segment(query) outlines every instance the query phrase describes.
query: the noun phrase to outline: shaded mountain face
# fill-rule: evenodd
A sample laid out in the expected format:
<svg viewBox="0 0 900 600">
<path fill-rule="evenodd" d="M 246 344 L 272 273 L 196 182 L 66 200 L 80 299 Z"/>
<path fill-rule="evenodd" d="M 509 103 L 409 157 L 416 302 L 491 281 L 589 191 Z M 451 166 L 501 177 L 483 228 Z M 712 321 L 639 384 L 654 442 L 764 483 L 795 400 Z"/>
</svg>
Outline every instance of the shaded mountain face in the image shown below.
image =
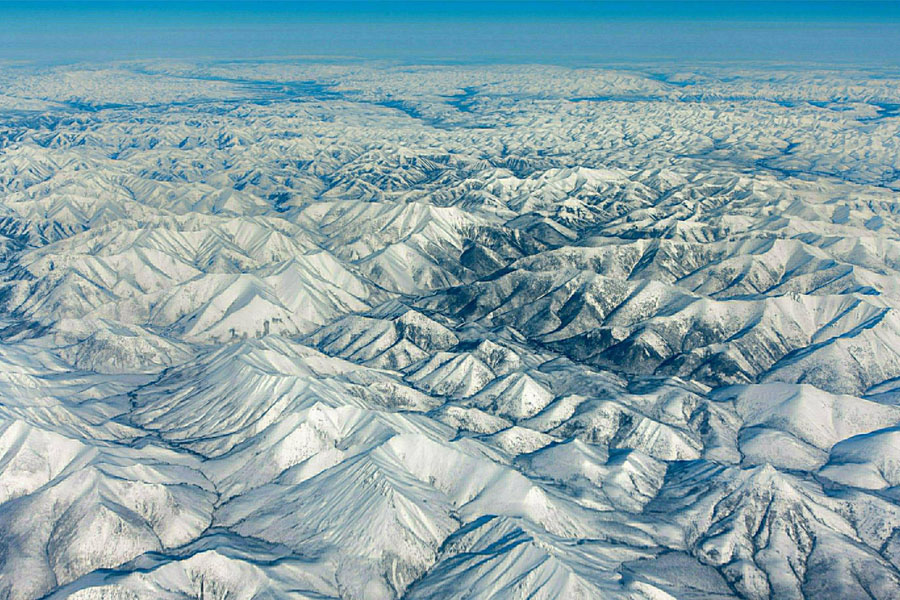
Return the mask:
<svg viewBox="0 0 900 600">
<path fill-rule="evenodd" d="M 886 70 L 652 66 L 617 70 L 528 66 L 424 67 L 312 62 L 151 62 L 45 68 L 0 66 L 0 599 L 511 598 L 900 598 L 900 73 Z"/>
</svg>

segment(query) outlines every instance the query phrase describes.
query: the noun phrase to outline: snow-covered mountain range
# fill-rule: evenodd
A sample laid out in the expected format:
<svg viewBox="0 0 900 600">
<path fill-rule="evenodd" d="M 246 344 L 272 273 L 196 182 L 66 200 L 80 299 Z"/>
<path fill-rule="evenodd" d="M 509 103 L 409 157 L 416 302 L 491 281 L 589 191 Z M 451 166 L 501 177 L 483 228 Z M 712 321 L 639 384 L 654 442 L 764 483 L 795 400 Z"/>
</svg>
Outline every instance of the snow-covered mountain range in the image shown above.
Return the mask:
<svg viewBox="0 0 900 600">
<path fill-rule="evenodd" d="M 580 69 L 545 66 L 421 66 L 315 61 L 145 62 L 53 67 L 0 63 L 0 599 L 482 599 L 899 598 L 900 573 L 900 72 L 883 69 L 712 65 Z"/>
</svg>

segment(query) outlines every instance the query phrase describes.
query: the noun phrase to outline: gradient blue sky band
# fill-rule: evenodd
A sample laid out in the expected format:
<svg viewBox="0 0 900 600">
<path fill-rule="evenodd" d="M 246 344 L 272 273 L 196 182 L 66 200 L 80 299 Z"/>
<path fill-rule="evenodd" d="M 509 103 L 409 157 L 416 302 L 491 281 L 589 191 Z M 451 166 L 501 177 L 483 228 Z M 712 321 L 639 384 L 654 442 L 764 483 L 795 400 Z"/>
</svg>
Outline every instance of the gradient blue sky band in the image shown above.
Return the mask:
<svg viewBox="0 0 900 600">
<path fill-rule="evenodd" d="M 900 2 L 409 2 L 360 1 L 345 2 L 0 2 L 0 59 L 60 62 L 146 58 L 246 58 L 311 54 L 421 62 L 542 62 L 588 64 L 611 61 L 646 60 L 746 60 L 899 65 L 900 57 Z"/>
<path fill-rule="evenodd" d="M 238 17 L 265 22 L 272 17 L 300 21 L 373 21 L 486 20 L 575 19 L 643 21 L 651 20 L 702 21 L 875 22 L 900 21 L 900 2 L 892 1 L 849 2 L 841 1 L 665 1 L 599 2 L 575 1 L 525 1 L 415 0 L 411 1 L 379 0 L 281 1 L 276 0 L 238 1 L 111 1 L 0 1 L 0 10 L 14 14 L 73 18 L 87 20 L 98 18 L 137 18 L 150 16 L 160 20 L 190 17 L 222 22 Z"/>
</svg>

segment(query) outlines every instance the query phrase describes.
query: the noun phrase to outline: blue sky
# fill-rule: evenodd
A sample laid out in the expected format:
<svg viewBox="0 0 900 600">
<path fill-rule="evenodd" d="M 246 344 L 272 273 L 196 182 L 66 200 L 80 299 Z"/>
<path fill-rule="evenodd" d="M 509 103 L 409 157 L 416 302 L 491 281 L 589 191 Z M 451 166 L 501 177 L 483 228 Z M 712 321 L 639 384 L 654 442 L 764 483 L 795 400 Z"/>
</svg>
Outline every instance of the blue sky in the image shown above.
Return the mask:
<svg viewBox="0 0 900 600">
<path fill-rule="evenodd" d="M 359 0 L 354 2 L 0 2 L 0 59 L 58 62 L 150 58 L 211 58 L 230 59 L 306 55 L 345 56 L 413 62 L 542 62 L 586 65 L 633 61 L 769 61 L 900 65 L 900 2 L 513 2 L 424 1 L 384 2 Z"/>
</svg>

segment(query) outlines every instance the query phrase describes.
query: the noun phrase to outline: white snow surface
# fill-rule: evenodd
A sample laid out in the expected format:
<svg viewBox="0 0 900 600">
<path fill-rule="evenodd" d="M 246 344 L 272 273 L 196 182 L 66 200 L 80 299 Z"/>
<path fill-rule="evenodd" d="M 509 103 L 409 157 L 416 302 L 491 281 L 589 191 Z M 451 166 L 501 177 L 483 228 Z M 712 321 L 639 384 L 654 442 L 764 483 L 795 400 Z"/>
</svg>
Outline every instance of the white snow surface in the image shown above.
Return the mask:
<svg viewBox="0 0 900 600">
<path fill-rule="evenodd" d="M 37 67 L 0 65 L 0 599 L 549 599 L 899 598 L 900 583 L 900 72 L 888 69 L 665 64 L 613 69 L 534 66 L 428 66 L 279 60 L 256 62 L 141 62 Z"/>
</svg>

